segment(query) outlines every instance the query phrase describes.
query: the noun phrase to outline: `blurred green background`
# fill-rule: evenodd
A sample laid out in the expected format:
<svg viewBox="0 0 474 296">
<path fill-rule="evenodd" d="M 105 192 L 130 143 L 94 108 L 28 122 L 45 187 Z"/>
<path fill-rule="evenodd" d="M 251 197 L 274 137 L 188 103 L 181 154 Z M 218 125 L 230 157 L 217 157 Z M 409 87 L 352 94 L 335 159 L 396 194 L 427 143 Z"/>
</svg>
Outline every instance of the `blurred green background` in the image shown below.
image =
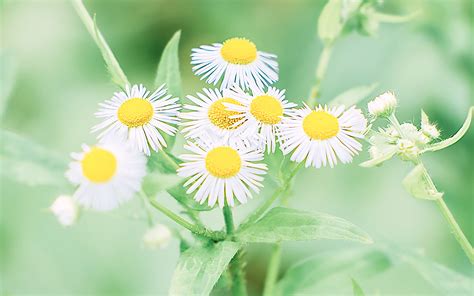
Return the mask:
<svg viewBox="0 0 474 296">
<path fill-rule="evenodd" d="M 1 182 L 1 293 L 8 295 L 113 295 L 166 294 L 179 253 L 177 239 L 165 250 L 151 251 L 144 248 L 141 239 L 148 226 L 143 221 L 129 218 L 141 209 L 135 200 L 119 210 L 105 214 L 85 212 L 77 225 L 65 229 L 45 210 L 64 189 L 48 187 L 26 187 L 4 177 L 9 172 L 3 172 Z M 314 79 L 314 69 L 322 46 L 316 35 L 317 19 L 325 0 L 203 1 L 96 1 L 84 1 L 89 11 L 97 14 L 97 22 L 131 82 L 151 86 L 162 49 L 175 31 L 182 30 L 180 57 L 184 92 L 190 95 L 206 85 L 191 73 L 190 52 L 193 47 L 222 41 L 229 37 L 244 36 L 254 41 L 259 49 L 277 54 L 280 67 L 280 80 L 276 85 L 287 90 L 287 97 L 298 103 L 305 98 Z M 2 75 L 14 74 L 14 81 L 2 120 L 2 127 L 25 136 L 64 156 L 80 149 L 80 144 L 95 142 L 88 129 L 97 122 L 93 115 L 99 103 L 118 89 L 111 83 L 98 50 L 69 2 L 49 0 L 2 0 L 1 8 Z M 443 137 L 449 137 L 460 127 L 473 100 L 472 86 L 474 81 L 473 1 L 467 0 L 391 0 L 381 7 L 386 13 L 403 14 L 419 9 L 423 13 L 409 24 L 382 24 L 378 36 L 371 38 L 354 33 L 337 42 L 322 89 L 322 100 L 327 101 L 347 88 L 379 82 L 378 92 L 393 90 L 399 98 L 399 118 L 419 125 L 420 107 L 440 126 Z M 373 238 L 391 241 L 403 248 L 420 250 L 430 258 L 461 273 L 472 276 L 472 267 L 450 232 L 434 203 L 413 199 L 402 189 L 401 180 L 410 171 L 411 164 L 393 160 L 379 168 L 363 169 L 356 165 L 369 157 L 364 151 L 351 165 L 340 165 L 333 169 L 306 169 L 298 175 L 290 205 L 296 208 L 320 211 L 343 217 L 365 229 Z M 459 143 L 445 150 L 424 157 L 427 166 L 440 190 L 446 192 L 446 201 L 470 241 L 474 242 L 473 199 L 473 157 L 474 133 L 472 129 Z M 405 264 L 401 264 L 368 280 L 359 281 L 366 292 L 383 294 L 435 294 L 439 293 Z M 284 244 L 282 272 L 292 263 L 327 250 L 360 248 L 354 243 L 335 241 L 315 241 Z M 261 245 L 248 248 L 248 279 L 251 292 L 257 295 L 261 289 L 270 246 Z M 249 203 L 236 209 L 237 220 L 244 218 L 272 189 L 268 188 Z M 223 225 L 219 209 L 205 215 L 206 223 L 217 229 Z M 338 284 L 337 293 L 351 293 L 350 278 Z M 179 209 L 170 197 L 163 195 L 161 199 L 173 209 Z M 157 213 L 157 221 L 172 225 L 167 218 Z M 2 93 L 9 91 L 10 85 L 3 84 Z"/>
</svg>

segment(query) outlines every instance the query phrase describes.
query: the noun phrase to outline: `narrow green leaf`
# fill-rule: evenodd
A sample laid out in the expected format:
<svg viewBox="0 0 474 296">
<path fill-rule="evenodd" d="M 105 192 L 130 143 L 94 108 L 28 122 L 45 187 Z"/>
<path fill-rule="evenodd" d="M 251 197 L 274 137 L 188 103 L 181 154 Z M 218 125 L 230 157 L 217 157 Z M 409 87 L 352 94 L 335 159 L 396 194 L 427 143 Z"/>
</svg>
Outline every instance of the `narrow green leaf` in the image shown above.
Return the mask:
<svg viewBox="0 0 474 296">
<path fill-rule="evenodd" d="M 437 191 L 430 180 L 425 168 L 422 164 L 419 164 L 406 176 L 402 182 L 405 189 L 415 198 L 433 200 L 441 198 L 443 194 Z"/>
<path fill-rule="evenodd" d="M 155 171 L 155 172 L 147 174 L 143 180 L 142 185 L 143 190 L 148 197 L 153 197 L 159 192 L 175 186 L 181 181 L 181 178 L 175 174 L 165 174 Z"/>
<path fill-rule="evenodd" d="M 192 210 L 199 211 L 208 211 L 213 209 L 206 204 L 201 204 L 197 202 L 193 199 L 193 196 L 186 193 L 186 188 L 182 185 L 186 182 L 184 180 L 176 185 L 168 189 L 167 188 L 167 192 L 181 204 L 187 208 Z"/>
<path fill-rule="evenodd" d="M 379 83 L 372 83 L 374 84 L 364 86 L 360 86 L 352 88 L 340 94 L 333 99 L 329 103 L 330 106 L 343 105 L 349 107 L 355 105 L 368 97 L 377 87 Z"/>
<path fill-rule="evenodd" d="M 363 243 L 372 243 L 371 238 L 362 230 L 353 224 L 341 218 L 322 213 L 314 213 L 281 207 L 277 207 L 272 209 L 261 219 L 254 224 L 238 231 L 236 235 L 239 241 L 247 243 L 274 243 L 283 241 L 313 240 L 318 239 L 340 239 L 357 241 Z"/>
<path fill-rule="evenodd" d="M 2 176 L 23 184 L 31 186 L 43 185 L 60 186 L 66 186 L 68 183 L 64 175 L 67 168 L 67 160 L 58 156 L 46 148 L 41 146 L 34 142 L 9 131 L 0 130 L 0 171 Z"/>
<path fill-rule="evenodd" d="M 239 247 L 238 243 L 227 241 L 223 241 L 209 246 L 194 246 L 185 251 L 180 257 L 172 279 L 169 295 L 208 295 L 222 274 L 226 269 L 230 261 L 238 251 Z"/>
<path fill-rule="evenodd" d="M 326 44 L 331 43 L 339 36 L 343 28 L 343 23 L 341 17 L 341 13 L 342 5 L 341 0 L 329 0 L 324 7 L 319 17 L 318 22 L 318 34 L 320 39 Z"/>
<path fill-rule="evenodd" d="M 165 84 L 169 94 L 170 94 L 174 97 L 182 97 L 182 87 L 180 71 L 179 66 L 179 59 L 178 55 L 179 51 L 179 44 L 181 33 L 181 31 L 177 31 L 172 37 L 165 47 L 158 65 L 156 75 L 154 82 L 155 88 Z M 170 151 L 174 145 L 175 140 L 176 136 L 170 136 L 164 133 L 163 135 L 167 144 L 166 150 Z"/>
<path fill-rule="evenodd" d="M 334 294 L 341 288 L 341 284 L 347 281 L 351 276 L 356 275 L 360 278 L 364 278 L 368 279 L 389 269 L 392 265 L 390 258 L 385 253 L 372 249 L 369 250 L 365 249 L 358 249 L 338 250 L 321 253 L 315 256 L 310 257 L 290 267 L 278 283 L 276 289 L 278 291 L 277 295 L 315 295 L 323 287 L 330 290 Z"/>
<path fill-rule="evenodd" d="M 129 81 L 121 68 L 118 62 L 96 24 L 95 16 L 93 20 L 90 15 L 84 6 L 82 0 L 73 0 L 73 4 L 78 14 L 82 20 L 85 26 L 96 43 L 100 51 L 105 62 L 112 81 L 113 82 L 123 89 L 124 89 L 126 85 L 129 85 Z"/>
<path fill-rule="evenodd" d="M 352 281 L 353 291 L 353 295 L 356 296 L 365 296 L 365 294 L 359 284 L 353 279 L 351 279 Z"/>
<path fill-rule="evenodd" d="M 466 118 L 463 125 L 462 126 L 455 135 L 450 138 L 444 140 L 433 144 L 431 145 L 427 148 L 423 150 L 422 149 L 422 153 L 430 151 L 437 151 L 443 149 L 452 145 L 461 139 L 468 130 L 470 126 L 472 120 L 472 116 L 474 112 L 474 106 L 471 106 L 469 110 Z"/>
<path fill-rule="evenodd" d="M 147 164 L 148 168 L 151 172 L 158 171 L 162 173 L 169 174 L 175 174 L 181 160 L 176 157 L 171 153 L 164 150 L 156 152 L 152 152 L 148 160 Z"/>
<path fill-rule="evenodd" d="M 393 148 L 387 149 L 382 154 L 377 157 L 371 159 L 360 164 L 358 164 L 362 167 L 366 167 L 367 168 L 381 165 L 384 162 L 392 158 L 397 152 L 397 148 L 395 145 Z"/>
</svg>

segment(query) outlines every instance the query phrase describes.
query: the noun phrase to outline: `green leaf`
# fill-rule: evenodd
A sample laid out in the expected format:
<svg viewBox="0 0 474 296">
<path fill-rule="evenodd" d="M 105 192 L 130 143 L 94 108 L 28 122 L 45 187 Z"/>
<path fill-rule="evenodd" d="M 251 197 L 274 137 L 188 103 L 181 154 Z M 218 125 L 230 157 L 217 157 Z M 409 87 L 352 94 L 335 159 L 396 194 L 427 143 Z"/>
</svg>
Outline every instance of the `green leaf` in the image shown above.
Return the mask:
<svg viewBox="0 0 474 296">
<path fill-rule="evenodd" d="M 112 81 L 124 90 L 125 86 L 130 84 L 127 78 L 114 55 L 100 31 L 96 23 L 95 16 L 93 20 L 81 0 L 73 0 L 73 4 L 75 7 L 78 14 L 82 20 L 85 26 L 96 43 L 100 51 L 105 62 Z"/>
<path fill-rule="evenodd" d="M 226 269 L 229 263 L 239 249 L 239 244 L 228 241 L 224 241 L 207 246 L 194 246 L 184 252 L 180 257 L 172 279 L 169 295 L 208 295 L 222 274 Z"/>
<path fill-rule="evenodd" d="M 341 18 L 341 13 L 342 5 L 341 0 L 329 0 L 324 7 L 319 17 L 318 22 L 318 34 L 320 39 L 326 44 L 332 43 L 340 34 L 343 28 L 343 22 Z"/>
<path fill-rule="evenodd" d="M 278 295 L 315 295 L 319 287 L 325 287 L 335 293 L 342 283 L 347 282 L 352 275 L 356 275 L 360 278 L 370 278 L 379 274 L 385 271 L 391 267 L 392 263 L 389 256 L 382 252 L 374 249 L 368 250 L 365 248 L 361 249 L 338 250 L 321 253 L 315 256 L 310 257 L 299 262 L 289 268 L 277 285 Z"/>
<path fill-rule="evenodd" d="M 171 188 L 170 188 L 166 191 L 181 204 L 187 208 L 192 210 L 199 211 L 209 211 L 213 209 L 206 204 L 201 204 L 195 201 L 192 196 L 186 193 L 186 188 L 182 185 L 186 182 L 184 180 L 176 185 Z"/>
<path fill-rule="evenodd" d="M 421 151 L 421 153 L 427 152 L 430 151 L 437 151 L 443 149 L 452 145 L 461 139 L 468 130 L 470 126 L 472 120 L 472 116 L 474 112 L 474 106 L 471 106 L 468 112 L 468 114 L 462 126 L 455 135 L 450 138 L 444 140 L 433 144 L 431 145 L 427 148 Z"/>
<path fill-rule="evenodd" d="M 16 73 L 16 64 L 12 57 L 3 53 L 0 56 L 0 88 L 0 118 L 2 118 L 5 110 L 7 106 L 9 98 L 14 86 Z"/>
<path fill-rule="evenodd" d="M 363 243 L 372 243 L 371 239 L 366 233 L 356 226 L 349 222 L 341 218 L 322 213 L 314 213 L 281 207 L 277 207 L 272 209 L 261 219 L 254 224 L 238 231 L 236 235 L 239 241 L 247 243 L 274 243 L 282 241 L 314 240 L 317 239 L 340 239 L 357 241 Z"/>
<path fill-rule="evenodd" d="M 160 61 L 158 65 L 155 79 L 154 84 L 156 88 L 164 84 L 165 84 L 168 90 L 168 93 L 175 97 L 182 97 L 182 88 L 181 77 L 179 67 L 179 60 L 178 56 L 180 36 L 181 36 L 181 31 L 177 31 L 172 37 L 165 47 L 162 54 Z M 176 137 L 165 134 L 163 135 L 167 144 L 166 150 L 170 151 L 174 144 Z"/>
<path fill-rule="evenodd" d="M 152 172 L 157 171 L 167 174 L 175 174 L 181 160 L 176 157 L 171 153 L 164 150 L 161 150 L 157 152 L 153 151 L 148 159 L 147 165 L 149 170 Z"/>
<path fill-rule="evenodd" d="M 30 140 L 8 131 L 0 130 L 0 164 L 2 176 L 23 184 L 31 186 L 43 185 L 60 186 L 64 186 L 68 184 L 64 174 L 67 168 L 67 159 L 60 157 L 46 148 L 39 145 Z"/>
<path fill-rule="evenodd" d="M 433 200 L 441 198 L 443 194 L 437 191 L 437 190 L 432 183 L 431 179 L 427 173 L 425 168 L 422 164 L 418 164 L 404 179 L 402 183 L 405 189 L 415 198 Z"/>
<path fill-rule="evenodd" d="M 343 105 L 347 107 L 354 105 L 367 98 L 377 87 L 379 83 L 372 83 L 374 84 L 364 86 L 360 86 L 352 88 L 340 94 L 333 99 L 329 103 L 330 106 Z"/>
<path fill-rule="evenodd" d="M 353 292 L 354 296 L 365 296 L 365 294 L 359 284 L 353 279 L 352 280 Z"/>
<path fill-rule="evenodd" d="M 181 181 L 181 178 L 175 174 L 165 174 L 157 172 L 153 172 L 146 175 L 142 183 L 143 192 L 144 191 L 148 197 L 153 197 L 159 192 L 165 190 L 174 186 Z"/>
<path fill-rule="evenodd" d="M 381 155 L 359 164 L 361 167 L 365 167 L 367 168 L 381 165 L 384 162 L 392 158 L 397 152 L 398 151 L 396 146 L 392 146 L 394 147 L 390 147 L 390 149 L 385 149 Z"/>
</svg>

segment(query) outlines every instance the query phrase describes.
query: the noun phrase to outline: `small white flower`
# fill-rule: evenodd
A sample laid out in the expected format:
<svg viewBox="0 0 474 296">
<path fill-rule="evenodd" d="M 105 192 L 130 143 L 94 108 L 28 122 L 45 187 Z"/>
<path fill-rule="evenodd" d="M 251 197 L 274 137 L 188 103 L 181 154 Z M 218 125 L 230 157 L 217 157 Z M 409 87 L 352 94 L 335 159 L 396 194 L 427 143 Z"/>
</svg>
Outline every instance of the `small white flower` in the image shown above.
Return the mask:
<svg viewBox="0 0 474 296">
<path fill-rule="evenodd" d="M 84 144 L 82 147 L 83 152 L 70 154 L 74 160 L 70 164 L 66 175 L 70 181 L 78 187 L 73 196 L 78 203 L 86 208 L 90 208 L 101 211 L 105 211 L 113 209 L 117 207 L 124 202 L 132 198 L 135 193 L 140 190 L 142 180 L 146 173 L 146 158 L 142 153 L 123 142 L 117 142 L 107 141 L 91 147 Z"/>
<path fill-rule="evenodd" d="M 368 103 L 368 110 L 370 114 L 376 117 L 386 117 L 393 113 L 397 105 L 397 100 L 393 92 L 386 92 L 376 97 L 375 99 Z"/>
<path fill-rule="evenodd" d="M 230 206 L 234 206 L 234 196 L 242 204 L 246 203 L 248 199 L 252 197 L 250 189 L 257 193 L 262 186 L 263 176 L 267 169 L 266 165 L 258 162 L 263 160 L 263 153 L 253 147 L 234 144 L 230 144 L 217 140 L 213 141 L 202 139 L 199 144 L 189 142 L 185 145 L 185 149 L 192 152 L 192 154 L 185 154 L 180 156 L 184 161 L 178 171 L 178 175 L 185 178 L 190 178 L 183 186 L 191 185 L 187 191 L 188 194 L 195 192 L 194 199 L 202 204 L 207 200 L 208 205 L 212 207 L 217 202 L 221 208 L 226 204 Z"/>
<path fill-rule="evenodd" d="M 367 122 L 360 109 L 353 107 L 345 111 L 344 106 L 329 108 L 321 105 L 314 110 L 307 106 L 297 110 L 291 114 L 289 118 L 284 120 L 281 127 L 281 135 L 282 139 L 281 148 L 285 155 L 293 151 L 291 158 L 292 161 L 301 162 L 306 159 L 305 167 L 312 166 L 319 168 L 328 164 L 332 167 L 337 164 L 338 159 L 343 163 L 348 163 L 352 161 L 353 156 L 362 150 L 362 146 L 355 138 L 364 138 L 363 134 L 366 130 Z"/>
<path fill-rule="evenodd" d="M 74 224 L 77 220 L 79 213 L 79 208 L 73 198 L 69 196 L 62 195 L 57 197 L 53 203 L 48 209 L 54 214 L 61 225 L 66 226 L 70 226 Z"/>
<path fill-rule="evenodd" d="M 267 148 L 268 153 L 274 153 L 276 146 L 276 138 L 278 134 L 278 129 L 281 125 L 283 118 L 289 114 L 291 109 L 297 105 L 287 101 L 284 94 L 286 90 L 279 90 L 273 87 L 269 87 L 266 92 L 257 88 L 253 88 L 251 94 L 248 94 L 239 87 L 236 86 L 230 90 L 224 92 L 225 95 L 236 100 L 239 104 L 224 103 L 230 111 L 234 111 L 240 114 L 233 117 L 239 119 L 238 123 L 245 127 L 246 130 L 243 137 L 257 134 L 262 141 L 263 149 Z"/>
<path fill-rule="evenodd" d="M 168 227 L 162 224 L 158 224 L 147 230 L 143 237 L 143 241 L 145 246 L 150 249 L 161 249 L 166 247 L 169 243 L 172 237 L 172 233 Z"/>
<path fill-rule="evenodd" d="M 201 79 L 206 79 L 207 83 L 216 85 L 222 79 L 220 90 L 225 89 L 237 84 L 243 88 L 247 88 L 254 85 L 260 88 L 271 84 L 278 80 L 278 65 L 275 55 L 258 51 L 254 43 L 244 38 L 231 38 L 222 43 L 215 43 L 211 45 L 204 45 L 197 48 L 193 49 L 191 54 L 193 69 L 196 75 L 201 76 Z"/>
<path fill-rule="evenodd" d="M 136 148 L 149 156 L 150 152 L 149 145 L 156 152 L 167 146 L 166 142 L 160 131 L 172 136 L 176 133 L 177 129 L 171 125 L 179 122 L 177 117 L 180 106 L 177 102 L 180 98 L 172 98 L 171 95 L 166 95 L 167 90 L 163 85 L 150 95 L 150 92 L 142 85 L 135 85 L 132 87 L 126 86 L 125 92 L 116 92 L 112 98 L 100 104 L 101 108 L 95 115 L 105 121 L 93 127 L 92 132 L 102 131 L 97 138 L 105 138 L 109 137 L 127 140 Z"/>
<path fill-rule="evenodd" d="M 406 139 L 399 139 L 397 143 L 397 147 L 399 152 L 400 157 L 405 160 L 412 160 L 416 158 L 419 154 L 420 150 L 413 141 Z"/>
<path fill-rule="evenodd" d="M 422 133 L 431 139 L 436 139 L 440 136 L 440 132 L 435 124 L 434 124 L 430 122 L 428 117 L 424 111 L 422 109 L 421 114 L 421 129 Z"/>
</svg>

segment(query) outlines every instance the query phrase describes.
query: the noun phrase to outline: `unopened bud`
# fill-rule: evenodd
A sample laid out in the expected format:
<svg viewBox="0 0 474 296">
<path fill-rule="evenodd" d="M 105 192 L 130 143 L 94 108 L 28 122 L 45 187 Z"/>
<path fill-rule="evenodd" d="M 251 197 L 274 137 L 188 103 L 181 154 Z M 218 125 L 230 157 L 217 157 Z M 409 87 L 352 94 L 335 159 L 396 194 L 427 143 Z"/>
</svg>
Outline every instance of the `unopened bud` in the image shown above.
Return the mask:
<svg viewBox="0 0 474 296">
<path fill-rule="evenodd" d="M 63 195 L 58 197 L 53 203 L 49 208 L 49 209 L 56 217 L 60 224 L 64 226 L 70 226 L 74 224 L 77 220 L 79 212 L 78 206 L 72 197 Z"/>
<path fill-rule="evenodd" d="M 376 117 L 387 117 L 393 113 L 397 105 L 397 100 L 395 96 L 392 92 L 386 92 L 376 97 L 375 99 L 368 103 L 368 110 L 370 114 Z"/>
</svg>

